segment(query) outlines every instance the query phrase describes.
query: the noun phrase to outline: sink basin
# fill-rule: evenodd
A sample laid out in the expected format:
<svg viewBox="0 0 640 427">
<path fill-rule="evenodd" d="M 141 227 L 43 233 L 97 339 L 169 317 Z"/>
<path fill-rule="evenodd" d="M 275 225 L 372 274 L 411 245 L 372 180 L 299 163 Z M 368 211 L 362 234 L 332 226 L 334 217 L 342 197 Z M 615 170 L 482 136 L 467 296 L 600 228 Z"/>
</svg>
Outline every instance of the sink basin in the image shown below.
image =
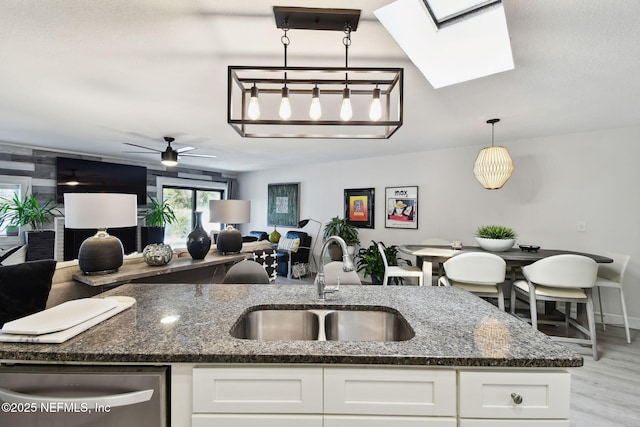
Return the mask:
<svg viewBox="0 0 640 427">
<path fill-rule="evenodd" d="M 366 311 L 338 310 L 326 314 L 325 319 L 325 335 L 327 341 L 404 341 L 413 338 L 414 334 L 412 329 L 408 324 L 399 314 L 383 311 Z"/>
<path fill-rule="evenodd" d="M 317 315 L 310 311 L 293 309 L 294 310 L 261 310 L 251 311 L 243 315 L 231 330 L 231 335 L 237 338 L 256 340 L 317 340 L 319 333 L 319 319 Z"/>
<path fill-rule="evenodd" d="M 316 309 L 258 309 L 247 312 L 240 317 L 230 332 L 233 337 L 243 339 L 273 341 L 309 340 L 322 341 L 401 341 L 408 340 L 414 337 L 414 331 L 399 313 L 380 310 L 352 310 L 341 308 L 337 310 L 323 308 Z"/>
</svg>

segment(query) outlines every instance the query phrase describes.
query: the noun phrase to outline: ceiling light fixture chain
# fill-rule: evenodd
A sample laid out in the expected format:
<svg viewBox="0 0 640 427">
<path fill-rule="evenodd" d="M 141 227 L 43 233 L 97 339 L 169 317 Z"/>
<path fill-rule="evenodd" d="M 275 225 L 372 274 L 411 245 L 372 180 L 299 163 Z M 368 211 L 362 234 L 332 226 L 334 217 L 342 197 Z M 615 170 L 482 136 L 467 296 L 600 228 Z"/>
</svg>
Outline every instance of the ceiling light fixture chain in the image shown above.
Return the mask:
<svg viewBox="0 0 640 427">
<path fill-rule="evenodd" d="M 281 91 L 281 101 L 279 111 L 279 115 L 282 120 L 287 120 L 291 118 L 292 112 L 289 96 L 289 90 L 287 86 L 287 69 L 288 65 L 287 60 L 287 50 L 290 43 L 290 40 L 287 33 L 290 29 L 289 24 L 287 20 L 285 20 L 282 25 L 283 35 L 281 38 L 281 42 L 283 46 L 284 52 L 284 85 Z"/>
</svg>

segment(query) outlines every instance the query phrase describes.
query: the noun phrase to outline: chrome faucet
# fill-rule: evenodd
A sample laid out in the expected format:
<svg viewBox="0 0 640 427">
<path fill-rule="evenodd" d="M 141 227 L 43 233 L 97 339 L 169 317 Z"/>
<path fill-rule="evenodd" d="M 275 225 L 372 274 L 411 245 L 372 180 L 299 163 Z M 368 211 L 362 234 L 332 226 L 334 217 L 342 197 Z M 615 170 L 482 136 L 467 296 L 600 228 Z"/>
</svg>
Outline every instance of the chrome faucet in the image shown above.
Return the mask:
<svg viewBox="0 0 640 427">
<path fill-rule="evenodd" d="M 331 243 L 334 242 L 338 243 L 341 247 L 343 255 L 343 272 L 349 272 L 354 270 L 354 265 L 350 255 L 349 256 L 346 242 L 341 237 L 333 235 L 327 238 L 322 247 L 320 255 L 320 261 L 317 274 L 315 281 L 318 299 L 325 300 L 326 293 L 334 293 L 339 290 L 339 286 L 327 286 L 324 274 L 324 263 L 323 258 L 326 251 Z"/>
</svg>

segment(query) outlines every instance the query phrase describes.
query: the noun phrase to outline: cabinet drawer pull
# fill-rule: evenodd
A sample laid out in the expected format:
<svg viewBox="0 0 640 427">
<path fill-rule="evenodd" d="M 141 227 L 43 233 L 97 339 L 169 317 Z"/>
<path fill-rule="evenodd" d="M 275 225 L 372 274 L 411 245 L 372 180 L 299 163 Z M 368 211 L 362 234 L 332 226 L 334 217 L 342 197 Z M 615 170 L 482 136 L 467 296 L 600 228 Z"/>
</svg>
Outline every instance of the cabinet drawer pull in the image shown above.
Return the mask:
<svg viewBox="0 0 640 427">
<path fill-rule="evenodd" d="M 522 396 L 516 393 L 511 393 L 511 397 L 514 403 L 517 405 L 521 404 L 523 401 L 523 400 Z"/>
</svg>

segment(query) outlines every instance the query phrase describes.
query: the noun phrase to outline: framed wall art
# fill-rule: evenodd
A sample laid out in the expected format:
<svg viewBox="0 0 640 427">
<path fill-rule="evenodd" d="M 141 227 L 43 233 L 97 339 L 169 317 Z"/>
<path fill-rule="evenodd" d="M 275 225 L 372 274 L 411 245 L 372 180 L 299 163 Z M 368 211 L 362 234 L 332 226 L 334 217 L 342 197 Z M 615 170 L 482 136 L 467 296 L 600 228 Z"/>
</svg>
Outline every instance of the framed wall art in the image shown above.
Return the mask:
<svg viewBox="0 0 640 427">
<path fill-rule="evenodd" d="M 273 226 L 286 226 L 297 227 L 299 220 L 299 183 L 284 183 L 280 184 L 268 184 L 268 225 Z"/>
<path fill-rule="evenodd" d="M 359 228 L 375 228 L 374 217 L 374 204 L 375 188 L 364 188 L 362 189 L 344 189 L 344 208 L 345 210 L 344 217 L 349 224 Z"/>
<path fill-rule="evenodd" d="M 385 228 L 391 228 L 418 229 L 418 186 L 408 186 L 406 187 L 385 187 Z"/>
</svg>

